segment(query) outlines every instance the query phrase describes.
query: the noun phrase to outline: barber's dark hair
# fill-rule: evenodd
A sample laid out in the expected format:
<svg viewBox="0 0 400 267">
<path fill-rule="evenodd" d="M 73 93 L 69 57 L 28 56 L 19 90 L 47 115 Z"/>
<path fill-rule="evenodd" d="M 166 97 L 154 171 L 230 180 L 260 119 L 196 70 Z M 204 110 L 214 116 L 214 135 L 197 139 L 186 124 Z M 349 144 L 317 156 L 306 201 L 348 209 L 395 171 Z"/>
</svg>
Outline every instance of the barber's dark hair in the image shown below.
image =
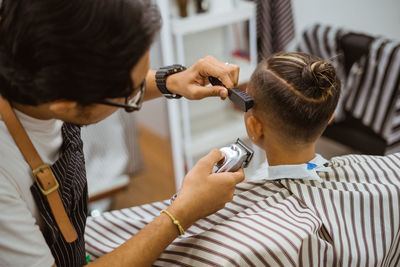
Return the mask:
<svg viewBox="0 0 400 267">
<path fill-rule="evenodd" d="M 130 71 L 149 48 L 156 33 L 161 28 L 161 19 L 158 9 L 148 0 L 4 0 L 0 12 L 0 94 L 8 100 L 29 105 L 35 105 L 61 99 L 73 100 L 82 105 L 88 105 L 104 99 L 128 96 L 131 90 Z"/>
<path fill-rule="evenodd" d="M 268 118 L 270 126 L 276 128 L 283 134 L 284 138 L 290 138 L 298 142 L 306 142 L 315 141 L 322 133 L 326 127 L 337 105 L 340 94 L 340 81 L 332 64 L 317 57 L 303 53 L 277 53 L 260 63 L 251 78 L 249 86 L 254 94 L 255 102 L 254 110 L 266 116 L 263 118 Z"/>
</svg>

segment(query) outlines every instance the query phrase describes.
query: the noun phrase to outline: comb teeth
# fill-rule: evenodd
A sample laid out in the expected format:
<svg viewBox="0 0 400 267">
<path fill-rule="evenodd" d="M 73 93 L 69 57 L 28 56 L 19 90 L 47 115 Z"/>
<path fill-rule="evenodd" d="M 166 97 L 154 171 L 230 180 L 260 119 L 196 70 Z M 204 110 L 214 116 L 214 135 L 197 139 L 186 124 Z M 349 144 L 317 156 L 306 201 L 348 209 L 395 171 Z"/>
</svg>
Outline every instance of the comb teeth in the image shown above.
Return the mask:
<svg viewBox="0 0 400 267">
<path fill-rule="evenodd" d="M 237 105 L 242 111 L 246 112 L 251 108 L 254 106 L 254 101 L 252 97 L 245 92 L 244 92 L 237 88 L 230 88 L 232 89 L 227 89 L 229 90 L 229 94 L 228 95 L 229 99 Z"/>
<path fill-rule="evenodd" d="M 242 111 L 246 112 L 251 108 L 254 106 L 254 100 L 251 96 L 237 88 L 228 88 L 228 95 L 229 99 L 239 107 Z M 226 88 L 226 86 L 217 78 L 212 76 L 208 76 L 208 78 L 210 82 L 213 86 L 222 86 Z"/>
</svg>

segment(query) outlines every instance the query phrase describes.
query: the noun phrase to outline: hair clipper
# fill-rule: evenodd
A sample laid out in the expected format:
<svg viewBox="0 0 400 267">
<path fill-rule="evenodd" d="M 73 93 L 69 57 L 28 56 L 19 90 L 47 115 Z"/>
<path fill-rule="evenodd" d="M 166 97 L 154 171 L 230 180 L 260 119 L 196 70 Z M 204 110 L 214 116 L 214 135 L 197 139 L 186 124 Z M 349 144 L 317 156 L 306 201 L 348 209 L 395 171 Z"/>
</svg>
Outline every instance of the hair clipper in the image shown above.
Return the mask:
<svg viewBox="0 0 400 267">
<path fill-rule="evenodd" d="M 227 147 L 223 147 L 219 150 L 224 154 L 224 158 L 217 163 L 213 168 L 212 173 L 230 172 L 234 172 L 242 168 L 246 168 L 253 157 L 254 151 L 244 143 L 238 138 L 236 142 Z M 174 201 L 178 193 L 176 193 L 170 200 L 171 204 Z"/>
<path fill-rule="evenodd" d="M 242 168 L 246 168 L 253 157 L 254 151 L 244 143 L 238 138 L 237 141 L 229 146 L 221 148 L 220 151 L 224 153 L 224 158 L 215 165 L 213 169 L 213 173 L 228 172 L 234 172 Z"/>
</svg>

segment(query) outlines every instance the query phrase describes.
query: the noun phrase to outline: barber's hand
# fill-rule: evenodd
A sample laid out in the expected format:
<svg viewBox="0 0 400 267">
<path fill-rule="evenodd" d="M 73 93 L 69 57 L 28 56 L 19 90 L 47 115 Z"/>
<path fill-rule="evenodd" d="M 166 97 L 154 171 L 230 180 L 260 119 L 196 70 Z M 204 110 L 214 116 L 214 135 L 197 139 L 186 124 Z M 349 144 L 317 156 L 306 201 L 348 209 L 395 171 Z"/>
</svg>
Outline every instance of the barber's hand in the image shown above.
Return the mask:
<svg viewBox="0 0 400 267">
<path fill-rule="evenodd" d="M 226 87 L 229 88 L 236 87 L 238 83 L 239 73 L 239 66 L 232 64 L 226 64 L 217 60 L 211 56 L 208 56 L 199 60 L 185 71 L 168 76 L 166 82 L 167 89 L 174 93 L 179 94 L 188 99 L 195 100 L 211 96 L 218 96 L 224 99 L 229 95 L 227 89 L 221 86 L 217 86 L 205 87 L 210 83 L 207 76 L 213 76 L 219 78 Z"/>
<path fill-rule="evenodd" d="M 243 168 L 236 172 L 212 173 L 213 166 L 220 160 L 223 158 L 223 153 L 215 148 L 206 156 L 200 159 L 190 172 L 186 175 L 181 189 L 177 197 L 168 209 L 174 214 L 185 228 L 188 227 L 197 220 L 213 213 L 223 208 L 227 202 L 232 201 L 235 185 L 244 180 L 244 175 Z"/>
</svg>

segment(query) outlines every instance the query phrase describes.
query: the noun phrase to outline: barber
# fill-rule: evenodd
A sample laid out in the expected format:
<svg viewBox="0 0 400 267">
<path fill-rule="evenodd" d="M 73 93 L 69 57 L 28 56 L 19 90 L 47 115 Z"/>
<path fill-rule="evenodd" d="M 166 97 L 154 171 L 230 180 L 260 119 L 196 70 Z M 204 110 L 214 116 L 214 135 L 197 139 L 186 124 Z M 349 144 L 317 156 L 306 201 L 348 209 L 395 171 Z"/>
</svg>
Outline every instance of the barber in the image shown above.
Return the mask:
<svg viewBox="0 0 400 267">
<path fill-rule="evenodd" d="M 226 65 L 210 57 L 203 58 L 187 69 L 178 65 L 157 70 L 149 70 L 149 49 L 155 35 L 160 29 L 160 16 L 156 7 L 143 0 L 3 0 L 0 12 L 0 201 L 0 266 L 81 266 L 86 264 L 85 255 L 84 231 L 87 212 L 87 186 L 79 127 L 101 121 L 121 107 L 130 112 L 139 110 L 143 101 L 164 95 L 174 98 L 184 97 L 193 100 L 213 96 L 227 98 L 227 89 L 217 86 L 207 87 L 209 75 L 217 77 L 228 87 L 237 86 L 239 67 L 230 64 Z M 179 194 L 173 203 L 159 216 L 121 246 L 90 264 L 94 266 L 149 266 L 175 238 L 197 220 L 220 209 L 232 198 L 235 185 L 244 179 L 243 172 L 212 174 L 212 167 L 223 157 L 218 150 L 213 150 L 199 161 L 186 176 Z"/>
</svg>

